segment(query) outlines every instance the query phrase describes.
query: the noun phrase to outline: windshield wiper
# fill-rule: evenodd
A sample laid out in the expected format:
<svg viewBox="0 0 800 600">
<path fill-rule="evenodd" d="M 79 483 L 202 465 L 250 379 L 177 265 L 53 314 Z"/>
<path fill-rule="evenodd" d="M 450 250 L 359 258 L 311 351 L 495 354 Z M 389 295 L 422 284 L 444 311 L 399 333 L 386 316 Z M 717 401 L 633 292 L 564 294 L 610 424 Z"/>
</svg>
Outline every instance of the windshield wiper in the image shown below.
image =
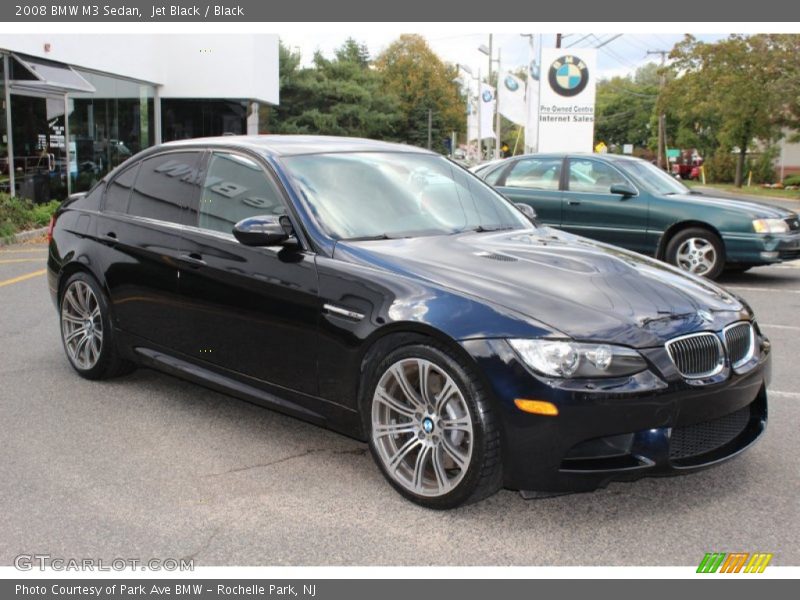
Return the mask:
<svg viewBox="0 0 800 600">
<path fill-rule="evenodd" d="M 480 225 L 470 228 L 466 228 L 452 232 L 456 234 L 467 232 L 481 233 L 488 232 L 495 232 L 500 231 L 511 230 L 515 228 L 512 226 L 508 226 L 486 227 L 482 225 Z"/>
<path fill-rule="evenodd" d="M 346 238 L 343 238 L 339 241 L 366 241 L 383 240 L 396 239 L 385 233 L 380 234 L 369 236 L 362 236 Z"/>
</svg>

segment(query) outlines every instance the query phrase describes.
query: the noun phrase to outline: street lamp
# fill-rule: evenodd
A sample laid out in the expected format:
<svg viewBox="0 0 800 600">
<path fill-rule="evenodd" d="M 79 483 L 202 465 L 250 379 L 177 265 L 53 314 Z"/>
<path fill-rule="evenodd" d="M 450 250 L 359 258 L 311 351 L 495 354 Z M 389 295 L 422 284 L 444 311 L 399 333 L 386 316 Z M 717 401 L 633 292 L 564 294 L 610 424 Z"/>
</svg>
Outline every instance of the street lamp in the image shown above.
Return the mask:
<svg viewBox="0 0 800 600">
<path fill-rule="evenodd" d="M 500 81 L 500 74 L 501 52 L 500 48 L 497 49 L 497 59 L 493 58 L 492 46 L 493 40 L 493 34 L 489 34 L 489 45 L 481 44 L 478 48 L 479 51 L 487 56 L 489 69 L 488 76 L 489 82 L 491 85 L 492 69 L 492 64 L 497 62 L 497 84 L 495 87 L 495 140 L 494 159 L 500 159 L 500 119 L 498 95 Z"/>
</svg>

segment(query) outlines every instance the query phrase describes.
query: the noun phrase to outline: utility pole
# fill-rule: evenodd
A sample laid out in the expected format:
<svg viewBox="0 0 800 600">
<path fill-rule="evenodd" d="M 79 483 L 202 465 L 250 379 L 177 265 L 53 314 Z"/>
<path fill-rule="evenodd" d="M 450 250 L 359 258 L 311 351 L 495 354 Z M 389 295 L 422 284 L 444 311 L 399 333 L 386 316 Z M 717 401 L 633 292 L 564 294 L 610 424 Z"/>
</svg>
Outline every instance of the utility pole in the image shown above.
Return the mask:
<svg viewBox="0 0 800 600">
<path fill-rule="evenodd" d="M 664 168 L 665 163 L 668 167 L 668 159 L 666 154 L 665 114 L 661 111 L 658 116 L 658 144 L 657 167 Z M 668 51 L 664 50 L 659 50 L 655 51 L 647 51 L 647 55 L 652 55 L 657 54 L 661 56 L 660 91 L 666 86 L 666 76 L 664 70 L 666 58 Z"/>
</svg>

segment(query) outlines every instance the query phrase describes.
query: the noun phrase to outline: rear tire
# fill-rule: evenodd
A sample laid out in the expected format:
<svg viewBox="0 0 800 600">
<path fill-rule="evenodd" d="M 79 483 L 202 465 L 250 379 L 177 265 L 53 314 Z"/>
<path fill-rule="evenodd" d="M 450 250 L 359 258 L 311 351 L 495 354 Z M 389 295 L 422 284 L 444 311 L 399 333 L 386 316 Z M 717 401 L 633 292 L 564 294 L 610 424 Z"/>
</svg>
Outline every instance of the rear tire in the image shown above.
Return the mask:
<svg viewBox="0 0 800 600">
<path fill-rule="evenodd" d="M 725 267 L 725 250 L 724 245 L 720 237 L 711 231 L 697 226 L 679 231 L 668 242 L 665 255 L 668 262 L 680 269 L 699 276 L 703 276 L 713 280 L 719 278 Z"/>
<path fill-rule="evenodd" d="M 371 453 L 386 479 L 404 497 L 424 507 L 435 509 L 448 509 L 479 501 L 497 492 L 502 485 L 502 469 L 499 426 L 486 391 L 470 365 L 452 356 L 444 347 L 434 343 L 416 343 L 401 347 L 389 353 L 371 369 L 364 406 L 364 419 Z"/>
<path fill-rule="evenodd" d="M 78 272 L 69 277 L 63 286 L 59 301 L 59 311 L 62 343 L 70 365 L 80 376 L 91 380 L 108 379 L 130 372 L 136 368 L 134 364 L 121 358 L 115 343 L 110 307 L 102 290 L 93 277 L 83 272 Z"/>
</svg>

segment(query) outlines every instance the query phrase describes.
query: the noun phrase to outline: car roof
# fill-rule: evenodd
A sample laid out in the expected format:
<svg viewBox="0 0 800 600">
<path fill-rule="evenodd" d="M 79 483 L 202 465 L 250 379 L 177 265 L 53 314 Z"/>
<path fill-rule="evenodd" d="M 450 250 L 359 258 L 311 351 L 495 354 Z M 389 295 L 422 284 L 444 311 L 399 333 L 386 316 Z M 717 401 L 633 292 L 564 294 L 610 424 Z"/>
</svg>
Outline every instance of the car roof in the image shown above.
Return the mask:
<svg viewBox="0 0 800 600">
<path fill-rule="evenodd" d="M 285 156 L 328 153 L 365 152 L 398 152 L 436 154 L 428 150 L 409 145 L 352 137 L 300 135 L 243 135 L 241 136 L 226 136 L 197 138 L 168 142 L 162 145 L 163 148 L 200 145 L 220 147 L 242 147 L 275 156 Z"/>
<path fill-rule="evenodd" d="M 640 161 L 645 160 L 634 156 L 615 154 L 609 154 L 585 152 L 585 153 L 576 152 L 572 153 L 534 153 L 514 156 L 504 160 L 536 157 L 537 158 L 563 158 L 567 157 L 584 158 L 591 158 L 608 161 Z"/>
</svg>

